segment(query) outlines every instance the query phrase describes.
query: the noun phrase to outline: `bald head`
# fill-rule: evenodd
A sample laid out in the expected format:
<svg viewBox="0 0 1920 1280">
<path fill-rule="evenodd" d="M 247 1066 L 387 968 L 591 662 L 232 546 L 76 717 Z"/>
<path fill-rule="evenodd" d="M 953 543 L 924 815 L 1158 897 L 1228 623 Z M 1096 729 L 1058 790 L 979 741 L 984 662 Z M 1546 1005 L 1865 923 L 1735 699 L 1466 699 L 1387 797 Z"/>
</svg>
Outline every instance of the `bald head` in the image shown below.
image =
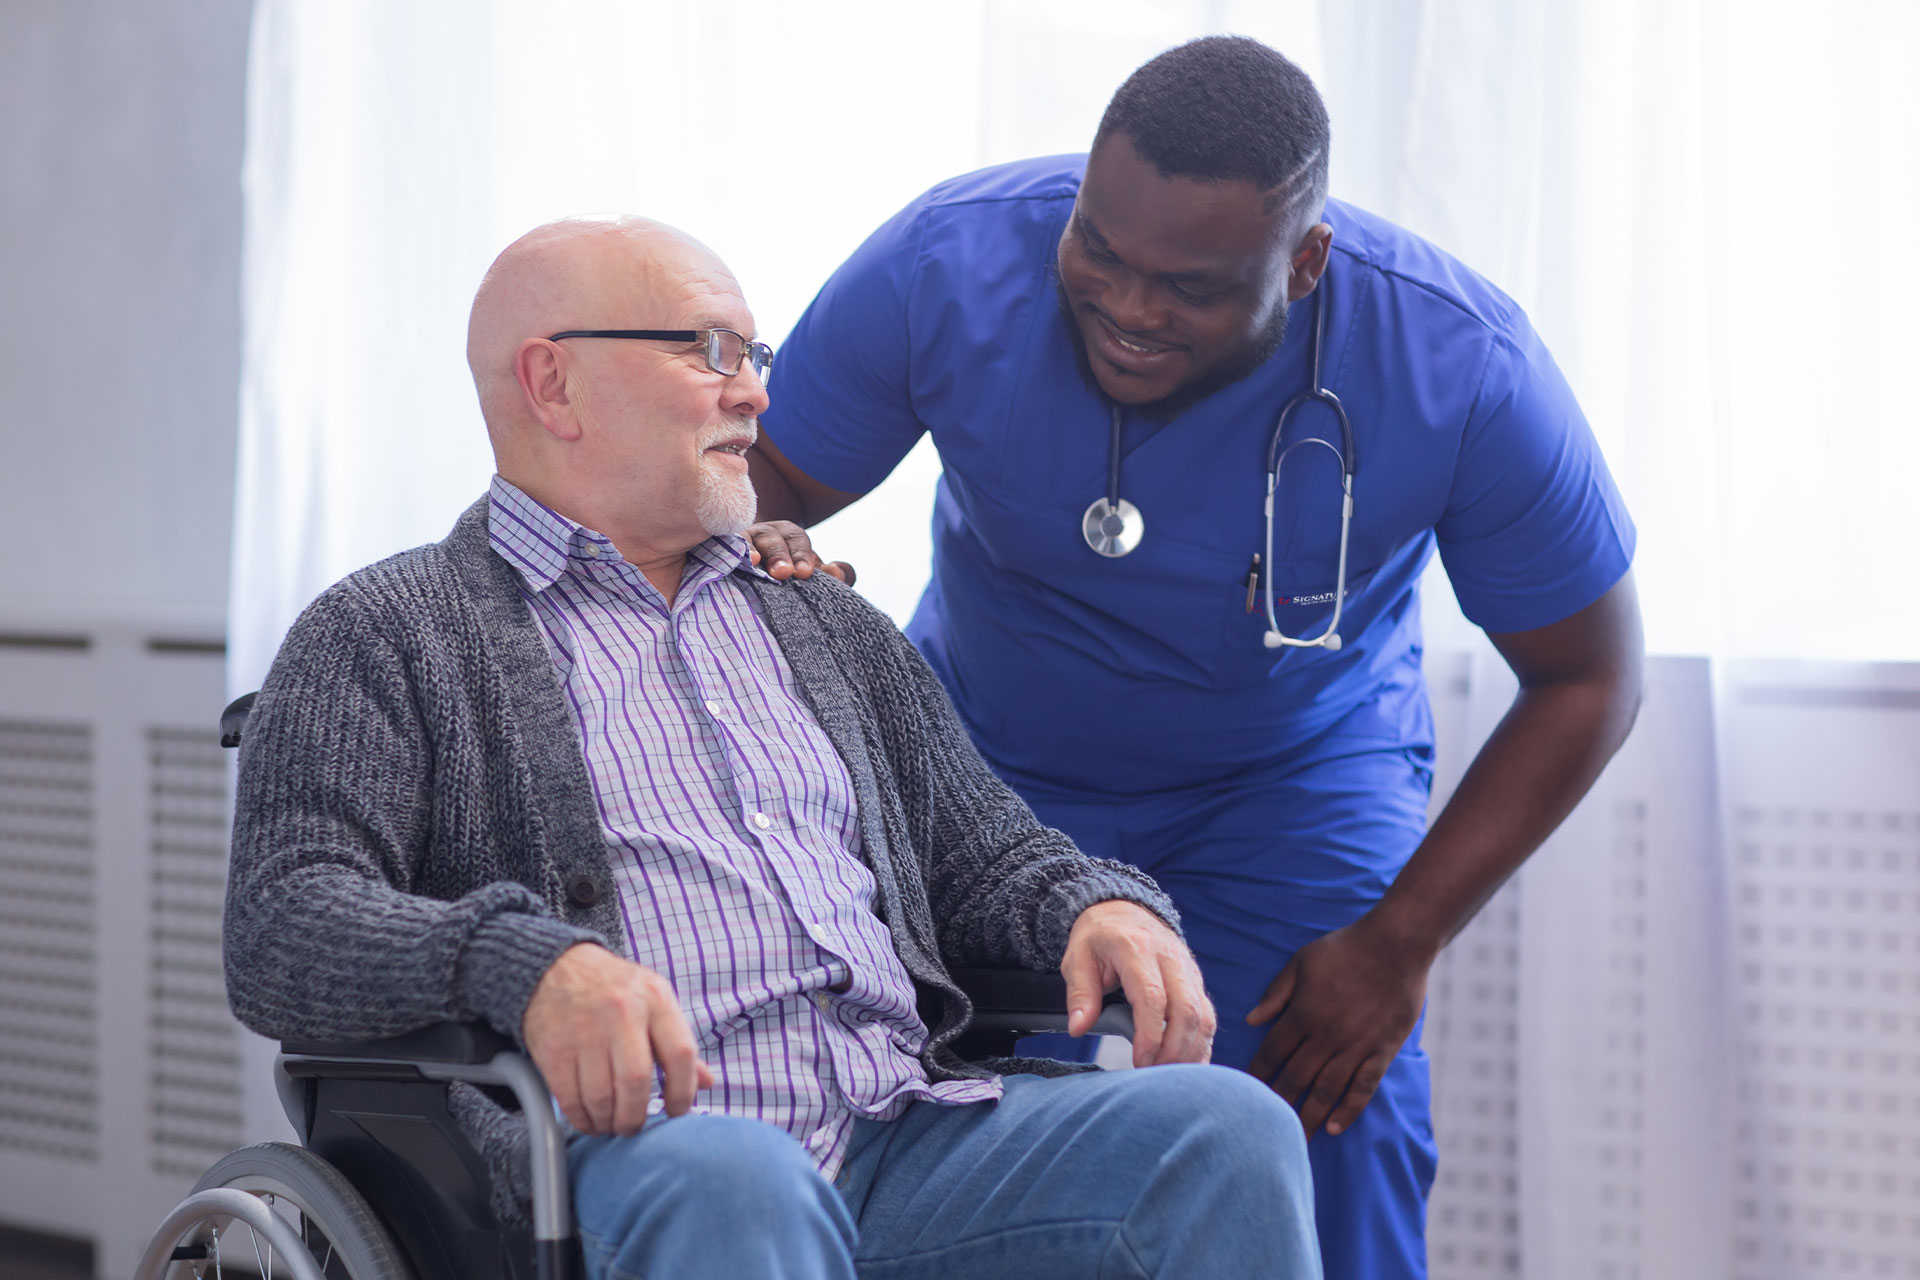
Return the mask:
<svg viewBox="0 0 1920 1280">
<path fill-rule="evenodd" d="M 709 249 L 675 228 L 637 217 L 573 218 L 534 229 L 503 251 L 484 277 L 472 306 L 467 355 L 500 475 L 555 512 L 609 537 L 632 563 L 655 566 L 671 583 L 677 558 L 709 536 L 738 533 L 753 517 L 755 500 L 744 455 L 757 436 L 757 417 L 767 404 L 765 385 L 749 363 L 730 373 L 712 367 L 702 330 L 725 329 L 753 340 L 755 324 L 736 279 Z M 689 331 L 681 338 L 631 338 L 582 335 L 555 341 L 556 332 L 599 330 Z"/>
<path fill-rule="evenodd" d="M 524 342 L 568 329 L 669 327 L 651 309 L 696 270 L 733 280 L 723 263 L 698 240 L 671 226 L 641 217 L 616 215 L 563 219 L 540 226 L 517 239 L 497 257 L 482 280 L 470 312 L 466 355 L 489 432 L 499 449 L 504 433 L 533 425 L 515 374 L 516 355 Z"/>
</svg>

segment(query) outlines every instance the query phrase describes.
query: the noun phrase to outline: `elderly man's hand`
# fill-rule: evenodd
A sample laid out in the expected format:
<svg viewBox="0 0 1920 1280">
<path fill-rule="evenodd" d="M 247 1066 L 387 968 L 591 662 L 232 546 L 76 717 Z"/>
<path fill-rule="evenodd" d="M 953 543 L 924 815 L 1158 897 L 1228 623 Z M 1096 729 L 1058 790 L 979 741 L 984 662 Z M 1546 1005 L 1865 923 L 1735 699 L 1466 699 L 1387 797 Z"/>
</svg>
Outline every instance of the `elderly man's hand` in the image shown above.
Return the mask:
<svg viewBox="0 0 1920 1280">
<path fill-rule="evenodd" d="M 1098 1018 L 1103 995 L 1119 987 L 1132 1005 L 1134 1023 L 1133 1062 L 1136 1067 L 1175 1062 L 1208 1062 L 1217 1020 L 1194 959 L 1181 938 L 1158 917 L 1135 903 L 1111 899 L 1084 909 L 1073 925 L 1061 967 L 1067 986 L 1068 1032 L 1083 1036 Z"/>
<path fill-rule="evenodd" d="M 755 564 L 763 565 L 769 575 L 779 580 L 811 577 L 815 571 L 825 571 L 849 586 L 854 584 L 856 577 L 855 569 L 845 561 L 825 562 L 813 548 L 807 532 L 800 526 L 788 521 L 776 520 L 750 526 L 745 532 L 750 544 L 750 554 Z"/>
<path fill-rule="evenodd" d="M 668 1116 L 687 1112 L 698 1089 L 713 1085 L 711 1069 L 697 1057 L 692 1031 L 666 978 L 593 944 L 582 943 L 567 949 L 543 975 L 523 1016 L 522 1031 L 528 1049 L 567 1121 L 583 1133 L 630 1135 L 644 1126 L 657 1064 L 664 1077 L 663 1095 Z"/>
</svg>

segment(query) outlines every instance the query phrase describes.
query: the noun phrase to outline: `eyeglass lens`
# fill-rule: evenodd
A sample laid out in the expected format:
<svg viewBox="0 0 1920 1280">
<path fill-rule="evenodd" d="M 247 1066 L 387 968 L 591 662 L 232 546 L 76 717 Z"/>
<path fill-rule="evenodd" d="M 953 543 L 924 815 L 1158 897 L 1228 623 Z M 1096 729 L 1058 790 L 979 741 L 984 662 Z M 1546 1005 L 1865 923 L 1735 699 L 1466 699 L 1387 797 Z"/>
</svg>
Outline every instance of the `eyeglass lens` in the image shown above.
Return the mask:
<svg viewBox="0 0 1920 1280">
<path fill-rule="evenodd" d="M 773 352 L 766 343 L 749 342 L 741 335 L 730 330 L 715 328 L 708 333 L 706 356 L 709 366 L 716 372 L 731 376 L 739 372 L 744 358 L 750 361 L 756 375 L 763 383 L 768 379 Z"/>
</svg>

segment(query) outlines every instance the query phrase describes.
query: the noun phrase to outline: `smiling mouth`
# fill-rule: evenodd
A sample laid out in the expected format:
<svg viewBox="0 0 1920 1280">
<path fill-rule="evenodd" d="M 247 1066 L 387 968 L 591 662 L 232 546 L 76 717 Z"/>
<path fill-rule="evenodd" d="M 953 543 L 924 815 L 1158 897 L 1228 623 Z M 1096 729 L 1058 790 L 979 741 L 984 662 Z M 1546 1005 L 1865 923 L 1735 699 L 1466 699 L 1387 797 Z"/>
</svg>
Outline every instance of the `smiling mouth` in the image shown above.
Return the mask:
<svg viewBox="0 0 1920 1280">
<path fill-rule="evenodd" d="M 1094 314 L 1106 336 L 1116 345 L 1125 351 L 1145 357 L 1169 354 L 1181 349 L 1176 346 L 1163 345 L 1144 342 L 1128 335 L 1116 326 L 1102 314 L 1095 310 Z"/>
<path fill-rule="evenodd" d="M 739 457 L 743 457 L 752 444 L 752 440 L 740 439 L 709 446 L 705 452 L 719 452 L 726 453 Z"/>
</svg>

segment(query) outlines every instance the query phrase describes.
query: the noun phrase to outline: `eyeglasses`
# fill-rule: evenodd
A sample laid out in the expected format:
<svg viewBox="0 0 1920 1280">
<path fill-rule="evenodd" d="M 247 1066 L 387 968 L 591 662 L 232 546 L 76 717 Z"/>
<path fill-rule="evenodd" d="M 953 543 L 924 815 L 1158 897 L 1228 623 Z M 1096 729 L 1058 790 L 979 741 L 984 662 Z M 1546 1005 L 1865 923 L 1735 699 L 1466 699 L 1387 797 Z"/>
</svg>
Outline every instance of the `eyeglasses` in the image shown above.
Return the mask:
<svg viewBox="0 0 1920 1280">
<path fill-rule="evenodd" d="M 549 335 L 550 342 L 573 338 L 601 338 L 647 340 L 703 344 L 705 361 L 712 371 L 730 377 L 737 375 L 746 361 L 764 386 L 769 381 L 774 351 L 768 344 L 749 340 L 737 332 L 723 328 L 690 330 L 627 330 L 623 329 L 569 330 Z"/>
</svg>

